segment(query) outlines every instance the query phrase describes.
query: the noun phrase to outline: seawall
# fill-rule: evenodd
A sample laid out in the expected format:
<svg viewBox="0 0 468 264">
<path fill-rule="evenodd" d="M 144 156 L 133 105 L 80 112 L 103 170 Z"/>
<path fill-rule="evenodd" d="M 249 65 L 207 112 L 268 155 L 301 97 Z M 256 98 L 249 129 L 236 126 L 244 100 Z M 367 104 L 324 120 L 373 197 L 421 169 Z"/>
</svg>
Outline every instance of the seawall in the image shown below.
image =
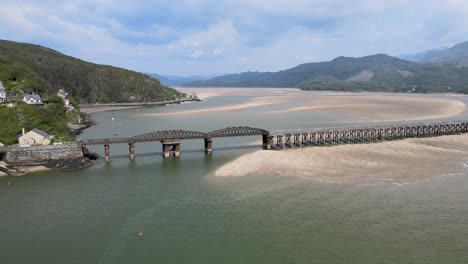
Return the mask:
<svg viewBox="0 0 468 264">
<path fill-rule="evenodd" d="M 68 144 L 58 145 L 21 147 L 9 147 L 3 160 L 8 164 L 15 166 L 45 166 L 49 168 L 66 169 L 72 170 L 82 168 L 90 165 L 90 161 L 84 157 L 81 147 L 75 143 Z"/>
</svg>

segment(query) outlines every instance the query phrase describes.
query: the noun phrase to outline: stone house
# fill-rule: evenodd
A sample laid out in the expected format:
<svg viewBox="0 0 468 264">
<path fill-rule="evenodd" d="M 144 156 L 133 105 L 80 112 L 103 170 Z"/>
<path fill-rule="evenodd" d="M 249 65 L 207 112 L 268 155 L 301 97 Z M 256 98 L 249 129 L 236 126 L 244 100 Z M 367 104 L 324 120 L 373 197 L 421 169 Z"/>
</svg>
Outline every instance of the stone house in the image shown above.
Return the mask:
<svg viewBox="0 0 468 264">
<path fill-rule="evenodd" d="M 6 90 L 3 85 L 2 81 L 0 81 L 0 103 L 3 102 L 5 102 L 7 99 L 7 94 Z"/>
<path fill-rule="evenodd" d="M 23 102 L 24 102 L 31 105 L 43 105 L 42 100 L 40 96 L 36 94 L 24 94 L 23 97 Z"/>
<path fill-rule="evenodd" d="M 50 145 L 51 144 L 53 140 L 53 136 L 50 136 L 45 132 L 36 128 L 33 129 L 27 133 L 24 132 L 24 127 L 23 130 L 22 136 L 20 136 L 18 140 L 20 146 L 43 145 L 42 146 Z"/>
</svg>

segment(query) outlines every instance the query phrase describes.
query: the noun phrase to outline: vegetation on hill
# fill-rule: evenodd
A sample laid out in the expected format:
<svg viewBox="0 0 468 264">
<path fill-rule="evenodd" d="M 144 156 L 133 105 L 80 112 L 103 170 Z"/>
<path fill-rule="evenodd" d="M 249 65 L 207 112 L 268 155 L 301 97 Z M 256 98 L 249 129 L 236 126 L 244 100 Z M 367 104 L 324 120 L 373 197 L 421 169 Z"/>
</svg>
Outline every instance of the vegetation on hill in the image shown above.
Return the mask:
<svg viewBox="0 0 468 264">
<path fill-rule="evenodd" d="M 77 122 L 80 112 L 76 110 L 67 112 L 62 99 L 55 95 L 45 99 L 49 103 L 45 106 L 41 107 L 29 105 L 24 103 L 20 103 L 15 107 L 7 108 L 5 104 L 0 104 L 0 119 L 2 124 L 0 127 L 0 142 L 6 145 L 14 144 L 18 142 L 18 138 L 21 134 L 22 128 L 28 131 L 34 128 L 41 129 L 50 135 L 54 135 L 56 140 L 63 141 L 73 141 L 74 139 L 67 125 L 68 122 Z"/>
<path fill-rule="evenodd" d="M 460 66 L 468 66 L 468 41 L 466 41 L 458 44 L 449 49 L 447 49 L 441 52 L 432 55 L 423 60 L 422 61 L 422 62 L 431 63 L 441 63 L 445 64 L 449 63 L 454 64 Z"/>
<path fill-rule="evenodd" d="M 51 49 L 36 45 L 0 40 L 0 80 L 11 94 L 18 94 L 35 92 L 43 96 L 47 96 L 56 93 L 58 89 L 63 88 L 79 102 L 84 103 L 137 102 L 159 101 L 173 99 L 183 94 L 171 88 L 164 86 L 156 79 L 144 74 L 115 67 L 90 63 L 63 54 Z"/>
</svg>

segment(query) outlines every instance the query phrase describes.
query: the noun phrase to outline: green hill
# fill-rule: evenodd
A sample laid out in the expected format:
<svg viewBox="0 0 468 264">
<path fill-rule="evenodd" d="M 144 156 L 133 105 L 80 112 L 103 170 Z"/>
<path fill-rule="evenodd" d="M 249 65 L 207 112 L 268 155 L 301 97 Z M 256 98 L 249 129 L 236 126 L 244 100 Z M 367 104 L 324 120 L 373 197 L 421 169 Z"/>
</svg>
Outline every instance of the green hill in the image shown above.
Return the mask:
<svg viewBox="0 0 468 264">
<path fill-rule="evenodd" d="M 77 100 L 82 103 L 136 102 L 159 101 L 159 100 L 172 99 L 181 94 L 174 89 L 164 86 L 156 79 L 144 74 L 115 67 L 90 63 L 63 54 L 54 50 L 37 45 L 0 40 L 0 80 L 9 91 L 18 94 L 25 92 L 36 92 L 44 96 L 56 93 L 58 89 L 63 88 Z"/>
<path fill-rule="evenodd" d="M 362 91 L 375 91 L 398 92 L 404 91 L 421 92 L 459 92 L 468 93 L 468 68 L 455 65 L 430 64 L 416 63 L 400 59 L 383 54 L 379 54 L 360 58 L 340 57 L 328 62 L 310 63 L 303 64 L 293 68 L 277 72 L 250 72 L 221 76 L 209 80 L 190 83 L 186 86 L 232 87 L 297 87 L 302 89 L 319 90 Z"/>
<path fill-rule="evenodd" d="M 450 63 L 455 64 L 461 66 L 468 66 L 468 41 L 466 41 L 458 44 L 449 49 L 429 57 L 422 61 L 422 62 L 431 63 Z"/>
</svg>

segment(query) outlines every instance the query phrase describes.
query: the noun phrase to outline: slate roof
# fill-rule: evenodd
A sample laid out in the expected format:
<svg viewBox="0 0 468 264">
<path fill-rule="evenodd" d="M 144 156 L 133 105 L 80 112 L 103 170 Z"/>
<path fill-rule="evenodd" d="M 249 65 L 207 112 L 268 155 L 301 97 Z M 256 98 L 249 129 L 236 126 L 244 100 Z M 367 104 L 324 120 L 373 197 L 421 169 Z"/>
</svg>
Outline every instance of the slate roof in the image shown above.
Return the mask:
<svg viewBox="0 0 468 264">
<path fill-rule="evenodd" d="M 31 130 L 31 132 L 35 132 L 35 133 L 40 135 L 46 138 L 50 136 L 45 132 L 39 129 L 35 128 Z"/>
<path fill-rule="evenodd" d="M 26 100 L 29 100 L 31 98 L 35 100 L 41 100 L 41 97 L 39 95 L 35 94 L 24 94 L 24 98 L 25 96 Z"/>
</svg>

